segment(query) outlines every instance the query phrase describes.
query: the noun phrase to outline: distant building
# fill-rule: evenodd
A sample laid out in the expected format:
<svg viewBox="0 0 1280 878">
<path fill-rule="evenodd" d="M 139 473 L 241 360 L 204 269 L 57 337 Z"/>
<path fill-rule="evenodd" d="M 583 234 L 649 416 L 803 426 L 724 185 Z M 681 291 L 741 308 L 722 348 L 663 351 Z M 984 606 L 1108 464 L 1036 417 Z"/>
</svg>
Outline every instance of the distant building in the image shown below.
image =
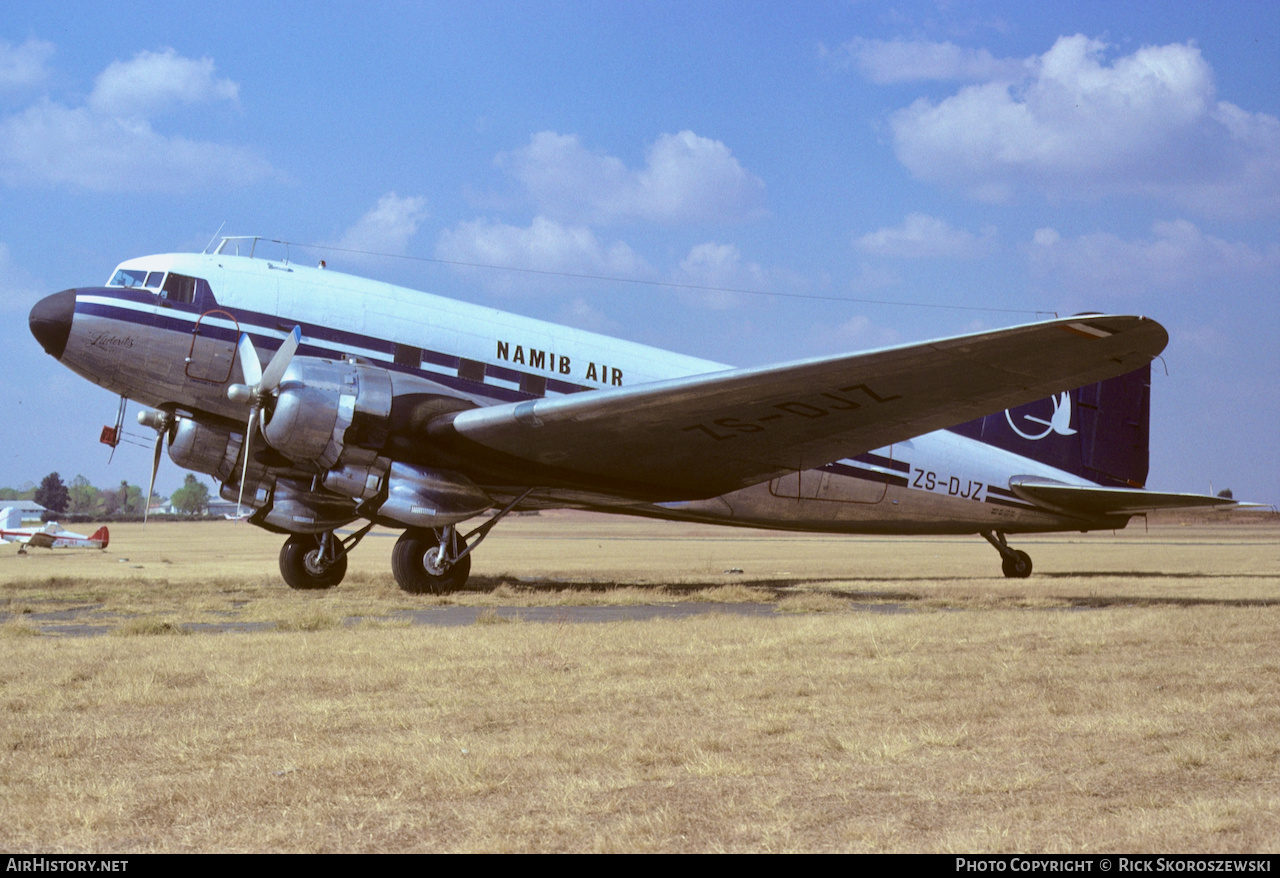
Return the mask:
<svg viewBox="0 0 1280 878">
<path fill-rule="evenodd" d="M 211 497 L 204 512 L 211 516 L 235 515 L 238 505 L 233 501 L 228 501 L 215 497 Z M 167 499 L 163 502 L 151 505 L 148 512 L 148 516 L 180 516 L 184 515 Z M 252 508 L 246 505 L 242 508 L 252 512 Z"/>
<path fill-rule="evenodd" d="M 8 507 L 20 510 L 22 515 L 21 519 L 24 524 L 30 522 L 41 522 L 43 514 L 47 512 L 45 507 L 31 500 L 0 500 L 0 508 Z"/>
</svg>

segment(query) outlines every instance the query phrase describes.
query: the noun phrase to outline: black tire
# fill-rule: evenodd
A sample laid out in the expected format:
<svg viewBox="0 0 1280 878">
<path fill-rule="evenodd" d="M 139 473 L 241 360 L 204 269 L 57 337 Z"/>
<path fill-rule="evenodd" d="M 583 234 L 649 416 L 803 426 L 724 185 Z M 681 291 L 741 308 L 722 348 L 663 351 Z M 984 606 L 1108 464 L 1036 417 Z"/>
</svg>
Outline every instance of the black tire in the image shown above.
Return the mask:
<svg viewBox="0 0 1280 878">
<path fill-rule="evenodd" d="M 1004 557 L 1002 565 L 1004 576 L 1008 578 L 1026 578 L 1030 576 L 1032 571 L 1032 562 L 1030 556 L 1024 551 L 1014 550 L 1013 557 Z"/>
<path fill-rule="evenodd" d="M 397 541 L 392 554 L 392 571 L 399 587 L 406 592 L 417 594 L 444 594 L 462 589 L 468 579 L 471 565 L 471 556 L 467 554 L 443 573 L 433 572 L 427 555 L 438 552 L 441 537 L 432 530 L 410 528 L 406 530 Z M 466 544 L 460 536 L 456 538 L 456 552 L 465 549 Z"/>
<path fill-rule="evenodd" d="M 320 551 L 320 536 L 311 534 L 294 534 L 283 544 L 279 558 L 281 576 L 291 588 L 301 590 L 327 589 L 338 585 L 344 577 L 347 569 L 347 556 L 343 554 L 332 564 L 322 569 L 316 568 L 315 561 Z"/>
</svg>

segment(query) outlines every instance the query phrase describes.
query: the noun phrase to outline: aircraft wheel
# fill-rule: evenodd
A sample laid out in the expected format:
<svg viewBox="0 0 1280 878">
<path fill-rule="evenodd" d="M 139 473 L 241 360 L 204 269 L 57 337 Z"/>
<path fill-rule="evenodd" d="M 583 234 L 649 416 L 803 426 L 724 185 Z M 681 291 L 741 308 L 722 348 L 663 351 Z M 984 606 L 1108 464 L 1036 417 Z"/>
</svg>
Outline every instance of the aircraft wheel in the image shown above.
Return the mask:
<svg viewBox="0 0 1280 878">
<path fill-rule="evenodd" d="M 392 554 L 392 570 L 398 585 L 407 592 L 418 594 L 442 594 L 459 590 L 465 585 L 470 572 L 471 556 L 466 555 L 445 570 L 438 563 L 440 547 L 440 536 L 432 530 L 410 528 L 406 530 L 397 541 Z M 461 537 L 456 537 L 455 550 L 459 552 L 467 547 Z"/>
<path fill-rule="evenodd" d="M 283 544 L 279 558 L 280 571 L 286 583 L 293 589 L 305 590 L 327 589 L 341 583 L 347 569 L 347 557 L 342 553 L 334 563 L 325 566 L 318 563 L 320 555 L 320 540 L 315 534 L 294 534 Z"/>
<path fill-rule="evenodd" d="M 1028 578 L 1032 571 L 1032 562 L 1030 556 L 1025 552 L 1014 549 L 1013 556 L 1005 557 L 1002 565 L 1004 576 L 1008 578 Z"/>
</svg>

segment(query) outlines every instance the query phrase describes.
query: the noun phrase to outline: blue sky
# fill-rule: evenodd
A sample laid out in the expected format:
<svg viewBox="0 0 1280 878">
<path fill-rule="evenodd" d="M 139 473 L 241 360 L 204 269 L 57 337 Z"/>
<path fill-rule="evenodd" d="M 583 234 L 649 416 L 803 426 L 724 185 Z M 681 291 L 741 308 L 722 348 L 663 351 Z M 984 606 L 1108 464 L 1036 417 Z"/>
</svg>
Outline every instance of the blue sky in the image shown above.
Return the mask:
<svg viewBox="0 0 1280 878">
<path fill-rule="evenodd" d="M 148 253 L 201 249 L 217 230 L 403 257 L 289 248 L 294 259 L 326 258 L 332 267 L 744 366 L 905 342 L 1088 310 L 1148 314 L 1168 327 L 1172 342 L 1154 371 L 1151 488 L 1196 491 L 1231 487 L 1240 498 L 1280 502 L 1280 306 L 1280 5 L 1177 3 L 377 3 L 21 4 L 0 14 L 0 327 L 11 376 L 0 393 L 0 485 L 19 485 L 55 470 L 103 485 L 145 481 L 150 451 L 123 445 L 110 467 L 96 436 L 118 402 L 46 357 L 27 331 L 26 312 L 45 293 L 103 282 L 119 260 Z M 468 268 L 455 262 L 534 268 L 549 275 Z M 166 460 L 158 485 L 172 491 L 183 475 Z M 656 284 L 621 283 L 563 276 L 622 277 Z"/>
</svg>

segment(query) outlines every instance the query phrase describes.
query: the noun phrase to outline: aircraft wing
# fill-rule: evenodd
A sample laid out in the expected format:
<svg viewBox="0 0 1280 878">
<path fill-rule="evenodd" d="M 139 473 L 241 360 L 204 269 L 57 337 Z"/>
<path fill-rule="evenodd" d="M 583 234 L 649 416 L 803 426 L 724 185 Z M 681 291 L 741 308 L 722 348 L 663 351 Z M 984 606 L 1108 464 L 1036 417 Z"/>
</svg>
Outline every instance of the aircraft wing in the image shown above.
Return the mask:
<svg viewBox="0 0 1280 878">
<path fill-rule="evenodd" d="M 26 542 L 28 546 L 39 548 L 52 549 L 55 541 L 60 535 L 51 534 L 44 531 L 37 531 L 31 535 Z"/>
<path fill-rule="evenodd" d="M 1112 488 L 1058 484 L 1035 481 L 1013 481 L 1009 486 L 1015 494 L 1038 505 L 1061 511 L 1092 517 L 1107 515 L 1130 515 L 1161 510 L 1221 507 L 1237 507 L 1242 505 L 1231 499 L 1199 494 L 1153 492 L 1140 489 Z"/>
<path fill-rule="evenodd" d="M 662 501 L 716 496 L 787 473 L 816 466 L 1134 370 L 1148 363 L 1168 342 L 1161 324 L 1142 317 L 1089 315 L 849 355 L 821 358 L 768 367 L 724 371 L 626 388 L 520 402 L 450 413 L 430 423 L 432 442 L 450 453 L 456 466 L 482 483 L 570 487 Z"/>
</svg>

